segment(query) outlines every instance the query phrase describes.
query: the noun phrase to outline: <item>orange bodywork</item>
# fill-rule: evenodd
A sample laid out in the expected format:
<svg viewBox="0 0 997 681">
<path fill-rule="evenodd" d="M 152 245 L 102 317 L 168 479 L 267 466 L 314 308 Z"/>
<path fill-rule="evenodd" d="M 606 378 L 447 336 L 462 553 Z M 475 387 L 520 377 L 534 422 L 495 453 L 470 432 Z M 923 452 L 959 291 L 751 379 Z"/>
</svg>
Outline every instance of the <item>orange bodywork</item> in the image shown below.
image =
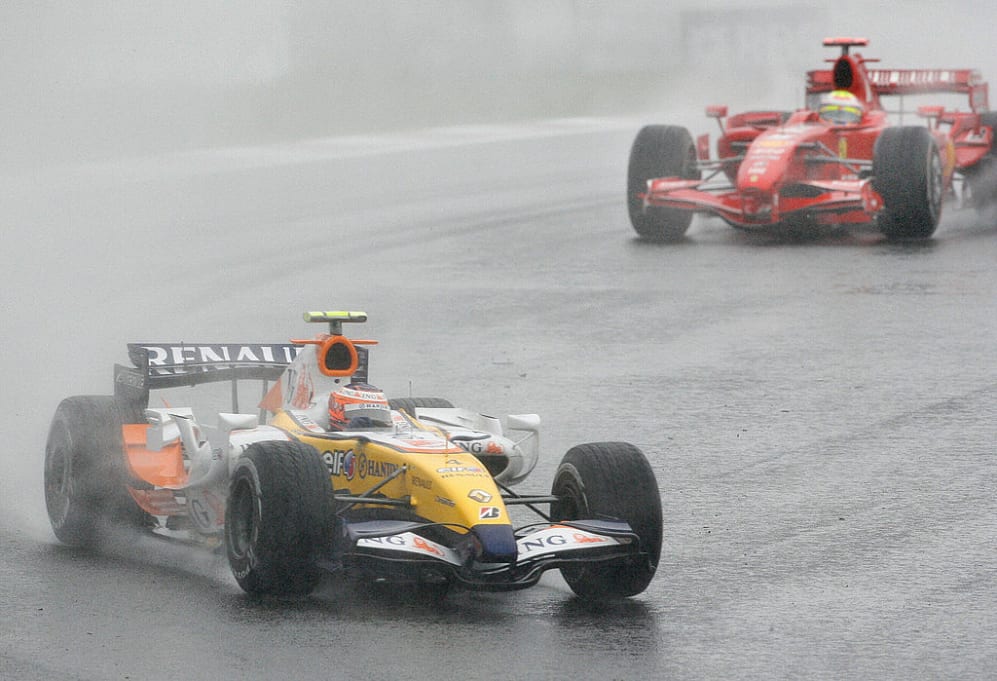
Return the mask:
<svg viewBox="0 0 997 681">
<path fill-rule="evenodd" d="M 180 442 L 173 442 L 157 452 L 146 448 L 148 424 L 125 424 L 122 428 L 126 460 L 133 477 L 157 487 L 180 487 L 187 481 L 188 475 L 185 469 Z"/>
</svg>

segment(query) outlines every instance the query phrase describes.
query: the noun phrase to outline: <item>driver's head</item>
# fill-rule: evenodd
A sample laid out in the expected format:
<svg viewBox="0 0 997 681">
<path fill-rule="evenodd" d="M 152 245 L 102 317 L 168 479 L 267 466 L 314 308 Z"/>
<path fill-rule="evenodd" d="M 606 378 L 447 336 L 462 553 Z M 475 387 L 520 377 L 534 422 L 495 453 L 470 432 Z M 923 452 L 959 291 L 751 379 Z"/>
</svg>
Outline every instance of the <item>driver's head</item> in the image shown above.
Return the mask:
<svg viewBox="0 0 997 681">
<path fill-rule="evenodd" d="M 854 94 L 843 90 L 836 90 L 824 96 L 821 101 L 819 108 L 819 115 L 821 119 L 834 125 L 841 125 L 854 124 L 861 121 L 864 111 L 862 103 Z"/>
<path fill-rule="evenodd" d="M 377 387 L 364 383 L 352 383 L 330 394 L 329 400 L 329 410 L 330 430 L 342 430 L 365 429 L 389 427 L 392 423 L 390 406 L 383 392 Z"/>
</svg>

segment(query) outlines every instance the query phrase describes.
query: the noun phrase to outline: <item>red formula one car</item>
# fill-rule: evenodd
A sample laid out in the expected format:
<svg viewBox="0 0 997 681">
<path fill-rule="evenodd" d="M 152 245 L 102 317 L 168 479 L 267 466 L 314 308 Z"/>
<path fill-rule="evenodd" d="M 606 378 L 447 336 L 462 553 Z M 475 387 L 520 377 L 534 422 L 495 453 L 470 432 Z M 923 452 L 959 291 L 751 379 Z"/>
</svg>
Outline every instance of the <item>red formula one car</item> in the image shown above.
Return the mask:
<svg viewBox="0 0 997 681">
<path fill-rule="evenodd" d="M 871 69 L 871 61 L 849 50 L 869 43 L 865 38 L 827 38 L 823 45 L 841 49 L 831 68 L 807 72 L 806 108 L 794 112 L 754 111 L 729 116 L 725 106 L 708 106 L 706 115 L 717 119 L 722 132 L 716 144 L 717 158 L 710 158 L 710 136 L 702 135 L 694 142 L 687 128 L 652 124 L 641 129 L 630 151 L 627 198 L 632 226 L 642 238 L 664 240 L 682 238 L 695 213 L 715 214 L 734 227 L 746 229 L 824 225 L 873 225 L 890 239 L 918 239 L 930 237 L 937 228 L 944 201 L 980 208 L 997 202 L 997 153 L 994 148 L 997 113 L 988 112 L 988 86 L 975 69 Z M 949 93 L 968 96 L 969 111 L 950 110 L 943 106 L 919 106 L 916 112 L 928 125 L 893 125 L 892 114 L 903 114 L 904 96 Z M 887 110 L 882 101 L 891 96 L 901 107 Z"/>
</svg>

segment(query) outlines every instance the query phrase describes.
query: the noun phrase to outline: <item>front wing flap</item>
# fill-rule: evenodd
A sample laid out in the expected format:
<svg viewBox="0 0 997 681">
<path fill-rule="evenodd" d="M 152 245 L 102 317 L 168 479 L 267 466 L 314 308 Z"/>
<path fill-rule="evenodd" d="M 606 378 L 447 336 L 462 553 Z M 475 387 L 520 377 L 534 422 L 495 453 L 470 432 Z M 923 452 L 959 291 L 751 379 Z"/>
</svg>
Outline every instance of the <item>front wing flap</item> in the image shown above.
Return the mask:
<svg viewBox="0 0 997 681">
<path fill-rule="evenodd" d="M 740 192 L 729 186 L 720 188 L 705 186 L 702 181 L 676 178 L 662 178 L 648 181 L 648 190 L 644 197 L 644 208 L 673 208 L 715 215 L 734 225 L 747 227 L 763 224 L 773 224 L 801 215 L 813 220 L 825 215 L 828 222 L 869 222 L 882 207 L 882 199 L 874 189 L 869 179 L 820 181 L 793 184 L 792 190 L 763 197 L 746 191 Z"/>
<path fill-rule="evenodd" d="M 641 555 L 639 539 L 627 522 L 602 520 L 566 521 L 554 524 L 544 523 L 523 528 L 516 532 L 517 557 L 513 563 L 482 563 L 474 560 L 471 540 L 456 546 L 448 546 L 427 536 L 426 529 L 437 526 L 413 522 L 376 520 L 344 524 L 343 543 L 336 552 L 335 561 L 330 561 L 325 567 L 359 572 L 396 581 L 428 581 L 446 579 L 470 589 L 500 591 L 526 588 L 536 583 L 544 571 L 570 564 L 610 562 L 632 559 Z"/>
</svg>

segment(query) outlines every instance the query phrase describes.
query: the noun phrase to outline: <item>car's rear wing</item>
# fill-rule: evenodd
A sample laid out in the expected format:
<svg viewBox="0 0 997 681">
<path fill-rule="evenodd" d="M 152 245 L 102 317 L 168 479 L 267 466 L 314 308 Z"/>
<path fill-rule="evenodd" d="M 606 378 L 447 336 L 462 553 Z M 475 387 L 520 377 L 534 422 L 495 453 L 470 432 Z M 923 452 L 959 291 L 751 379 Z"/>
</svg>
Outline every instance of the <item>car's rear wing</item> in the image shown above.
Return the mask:
<svg viewBox="0 0 997 681">
<path fill-rule="evenodd" d="M 292 343 L 265 344 L 181 343 L 131 343 L 127 345 L 129 357 L 134 367 L 114 365 L 114 390 L 117 397 L 131 403 L 148 404 L 150 390 L 184 387 L 228 381 L 232 383 L 232 412 L 239 412 L 237 382 L 247 380 L 262 381 L 265 396 L 270 382 L 276 381 L 301 350 L 303 346 Z M 353 377 L 359 381 L 367 381 L 367 350 L 358 346 L 358 365 Z"/>
<path fill-rule="evenodd" d="M 967 94 L 970 108 L 974 113 L 989 111 L 988 94 L 988 85 L 978 70 L 972 69 L 867 69 L 866 74 L 869 84 L 877 96 L 896 96 L 943 93 Z M 807 75 L 807 97 L 828 92 L 836 88 L 833 69 L 809 71 Z"/>
</svg>

